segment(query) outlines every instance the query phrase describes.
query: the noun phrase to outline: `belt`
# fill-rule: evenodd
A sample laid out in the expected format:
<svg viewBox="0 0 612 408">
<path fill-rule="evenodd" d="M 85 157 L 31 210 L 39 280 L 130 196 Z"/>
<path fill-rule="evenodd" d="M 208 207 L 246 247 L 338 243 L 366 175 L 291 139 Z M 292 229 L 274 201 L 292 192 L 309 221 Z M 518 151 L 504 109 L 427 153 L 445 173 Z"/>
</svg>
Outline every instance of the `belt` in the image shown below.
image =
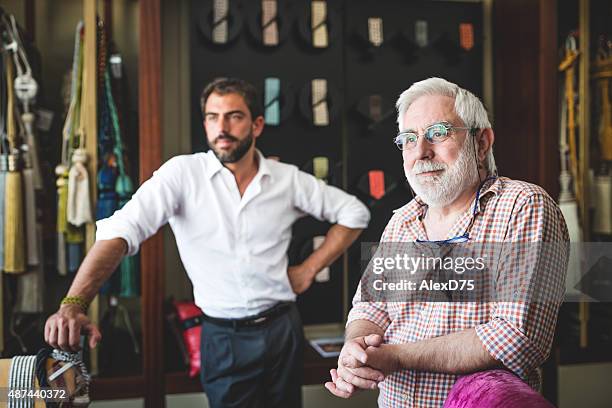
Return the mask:
<svg viewBox="0 0 612 408">
<path fill-rule="evenodd" d="M 211 317 L 205 314 L 202 315 L 202 319 L 211 323 L 221 326 L 236 328 L 261 326 L 270 322 L 288 311 L 294 302 L 280 302 L 274 306 L 254 316 L 237 319 L 228 319 Z"/>
</svg>

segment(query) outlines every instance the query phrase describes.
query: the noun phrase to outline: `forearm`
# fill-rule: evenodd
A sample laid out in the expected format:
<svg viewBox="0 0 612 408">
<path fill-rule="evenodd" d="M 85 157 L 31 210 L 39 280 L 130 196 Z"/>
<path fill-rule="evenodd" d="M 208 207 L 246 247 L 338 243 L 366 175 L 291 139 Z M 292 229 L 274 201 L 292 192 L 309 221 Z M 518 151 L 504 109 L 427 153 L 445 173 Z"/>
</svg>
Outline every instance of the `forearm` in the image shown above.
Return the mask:
<svg viewBox="0 0 612 408">
<path fill-rule="evenodd" d="M 401 369 L 408 369 L 420 371 L 456 374 L 463 374 L 501 366 L 500 362 L 492 358 L 478 337 L 473 328 L 447 335 L 411 343 L 390 346 L 397 348 L 398 362 Z"/>
<path fill-rule="evenodd" d="M 314 274 L 334 262 L 355 240 L 360 234 L 362 230 L 350 228 L 337 224 L 331 227 L 328 232 L 322 245 L 309 256 L 304 262 L 305 266 Z"/>
<path fill-rule="evenodd" d="M 355 320 L 348 324 L 345 330 L 345 339 L 350 340 L 359 337 L 367 336 L 371 334 L 377 334 L 384 337 L 384 332 L 382 328 L 376 324 L 367 320 L 358 319 L 360 320 Z"/>
<path fill-rule="evenodd" d="M 98 241 L 92 246 L 78 270 L 74 280 L 68 292 L 67 296 L 79 296 L 90 302 L 95 296 L 104 282 L 110 277 L 117 267 L 127 250 L 127 244 L 123 239 L 119 238 L 108 240 L 102 240 Z"/>
</svg>

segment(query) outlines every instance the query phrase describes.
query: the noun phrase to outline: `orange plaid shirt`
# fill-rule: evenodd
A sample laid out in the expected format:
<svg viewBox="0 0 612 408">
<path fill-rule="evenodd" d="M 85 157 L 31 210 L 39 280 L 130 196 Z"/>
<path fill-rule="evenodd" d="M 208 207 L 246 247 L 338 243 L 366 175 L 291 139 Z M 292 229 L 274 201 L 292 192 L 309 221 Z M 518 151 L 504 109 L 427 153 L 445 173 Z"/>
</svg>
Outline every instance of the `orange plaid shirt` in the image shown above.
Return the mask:
<svg viewBox="0 0 612 408">
<path fill-rule="evenodd" d="M 353 307 L 349 314 L 347 325 L 356 320 L 363 319 L 374 323 L 384 329 L 384 343 L 399 344 L 428 339 L 475 327 L 477 335 L 490 354 L 534 388 L 539 388 L 540 380 L 537 369 L 545 360 L 550 352 L 559 305 L 553 302 L 538 303 L 516 302 L 361 302 L 361 283 L 353 299 Z M 570 242 L 564 219 L 558 206 L 543 189 L 535 185 L 502 177 L 485 181 L 474 213 L 472 205 L 456 222 L 449 232 L 448 239 L 463 234 L 474 218 L 469 233 L 471 242 Z M 383 407 L 442 407 L 451 388 L 457 379 L 457 375 L 409 370 L 400 370 L 388 376 L 380 385 L 379 405 Z M 427 206 L 417 197 L 405 206 L 395 211 L 383 233 L 381 242 L 411 242 L 428 239 L 421 221 Z M 568 254 L 562 250 L 546 261 L 554 270 L 551 284 L 559 287 L 564 285 Z"/>
</svg>

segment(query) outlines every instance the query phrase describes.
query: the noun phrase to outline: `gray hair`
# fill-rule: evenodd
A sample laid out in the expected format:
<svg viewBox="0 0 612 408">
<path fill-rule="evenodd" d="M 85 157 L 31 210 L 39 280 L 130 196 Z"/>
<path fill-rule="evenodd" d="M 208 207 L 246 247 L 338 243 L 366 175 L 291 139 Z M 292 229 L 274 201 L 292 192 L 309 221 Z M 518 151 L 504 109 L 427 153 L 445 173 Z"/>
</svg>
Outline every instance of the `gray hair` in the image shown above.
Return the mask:
<svg viewBox="0 0 612 408">
<path fill-rule="evenodd" d="M 415 83 L 402 93 L 396 102 L 396 106 L 398 113 L 397 122 L 401 132 L 402 119 L 411 104 L 421 96 L 430 95 L 439 95 L 451 97 L 455 100 L 454 108 L 456 113 L 466 126 L 474 128 L 483 129 L 491 128 L 491 124 L 489 120 L 487 112 L 481 100 L 472 93 L 467 90 L 462 88 L 455 84 L 441 78 L 432 77 Z M 496 174 L 497 170 L 493 153 L 492 145 L 485 157 L 484 167 L 489 174 Z"/>
</svg>

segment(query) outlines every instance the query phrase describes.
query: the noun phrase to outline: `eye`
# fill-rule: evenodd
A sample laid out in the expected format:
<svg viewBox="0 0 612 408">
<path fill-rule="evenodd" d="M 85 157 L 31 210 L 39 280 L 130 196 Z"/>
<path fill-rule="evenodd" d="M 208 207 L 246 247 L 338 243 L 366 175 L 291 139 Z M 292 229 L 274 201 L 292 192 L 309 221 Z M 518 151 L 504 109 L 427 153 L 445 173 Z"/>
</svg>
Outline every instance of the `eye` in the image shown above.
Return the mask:
<svg viewBox="0 0 612 408">
<path fill-rule="evenodd" d="M 442 125 L 434 125 L 427 130 L 428 138 L 435 141 L 438 140 L 442 140 L 446 137 L 448 132 L 446 127 Z"/>
<path fill-rule="evenodd" d="M 233 113 L 230 117 L 230 119 L 235 120 L 239 120 L 243 119 L 244 115 L 241 113 Z"/>
<path fill-rule="evenodd" d="M 413 133 L 409 133 L 404 135 L 405 143 L 408 144 L 414 144 L 417 142 L 418 138 L 417 134 Z"/>
<path fill-rule="evenodd" d="M 205 114 L 204 119 L 207 123 L 208 122 L 216 120 L 217 116 L 218 115 L 214 114 L 208 113 L 209 114 Z"/>
</svg>

